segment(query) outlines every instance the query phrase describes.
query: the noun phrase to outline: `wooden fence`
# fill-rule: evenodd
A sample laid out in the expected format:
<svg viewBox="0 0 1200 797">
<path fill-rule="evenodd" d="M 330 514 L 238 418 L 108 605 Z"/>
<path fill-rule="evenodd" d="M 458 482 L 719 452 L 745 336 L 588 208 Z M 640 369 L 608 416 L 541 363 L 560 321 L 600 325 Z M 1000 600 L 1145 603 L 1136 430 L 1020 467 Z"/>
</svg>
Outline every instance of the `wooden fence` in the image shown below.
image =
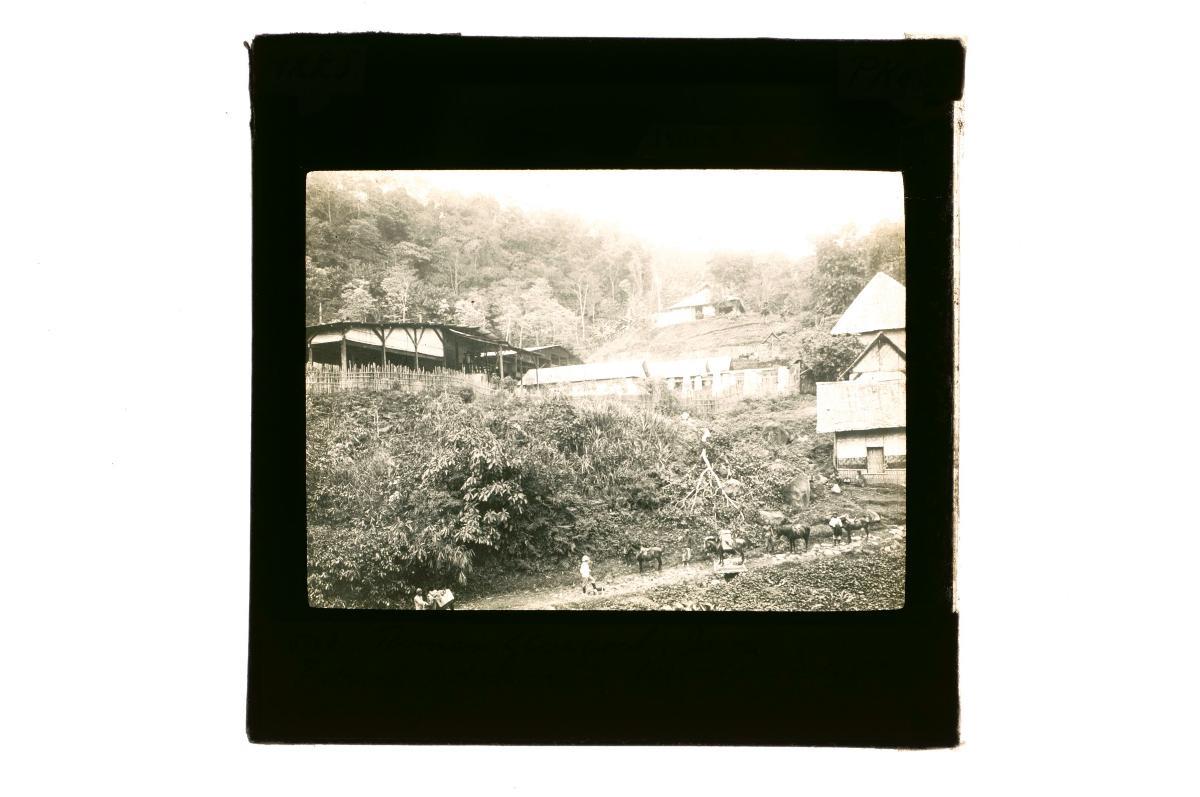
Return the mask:
<svg viewBox="0 0 1200 797">
<path fill-rule="evenodd" d="M 524 393 L 542 395 L 562 395 L 583 399 L 610 399 L 624 403 L 653 404 L 668 392 L 681 410 L 704 413 L 727 407 L 747 397 L 777 395 L 796 391 L 798 386 L 786 367 L 729 371 L 686 378 L 597 380 L 525 387 Z M 399 391 L 412 393 L 470 388 L 479 393 L 492 394 L 500 388 L 495 376 L 480 373 L 472 374 L 446 369 L 424 371 L 398 365 L 352 365 L 344 371 L 336 365 L 313 363 L 306 366 L 306 392 L 312 394 L 352 391 Z"/>
<path fill-rule="evenodd" d="M 682 402 L 706 402 L 727 403 L 749 397 L 777 395 L 796 392 L 799 386 L 791 370 L 785 367 L 734 370 L 680 377 L 637 378 L 633 377 L 609 379 L 585 380 L 536 386 L 526 385 L 529 389 L 578 397 L 598 396 L 627 397 L 648 395 L 655 390 L 655 382 L 664 390 L 671 393 Z"/>
<path fill-rule="evenodd" d="M 385 391 L 390 390 L 415 393 L 427 391 L 455 390 L 469 387 L 477 392 L 490 393 L 497 389 L 496 381 L 485 374 L 470 374 L 447 369 L 438 369 L 431 371 L 416 370 L 408 367 L 390 364 L 386 366 L 375 364 L 348 367 L 344 372 L 339 366 L 317 363 L 306 365 L 305 378 L 306 392 L 312 394 L 329 393 L 347 391 Z"/>
</svg>

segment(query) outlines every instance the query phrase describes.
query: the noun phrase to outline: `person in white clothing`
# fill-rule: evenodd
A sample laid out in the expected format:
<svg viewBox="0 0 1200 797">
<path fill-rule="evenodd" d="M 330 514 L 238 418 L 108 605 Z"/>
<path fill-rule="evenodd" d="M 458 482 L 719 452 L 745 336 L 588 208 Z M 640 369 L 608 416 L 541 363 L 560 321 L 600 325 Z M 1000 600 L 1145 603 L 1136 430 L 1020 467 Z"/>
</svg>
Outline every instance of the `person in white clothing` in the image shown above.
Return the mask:
<svg viewBox="0 0 1200 797">
<path fill-rule="evenodd" d="M 590 565 L 590 556 L 583 555 L 579 571 L 581 576 L 582 588 L 585 595 L 589 592 L 589 587 L 594 588 L 594 580 L 591 576 Z"/>
</svg>

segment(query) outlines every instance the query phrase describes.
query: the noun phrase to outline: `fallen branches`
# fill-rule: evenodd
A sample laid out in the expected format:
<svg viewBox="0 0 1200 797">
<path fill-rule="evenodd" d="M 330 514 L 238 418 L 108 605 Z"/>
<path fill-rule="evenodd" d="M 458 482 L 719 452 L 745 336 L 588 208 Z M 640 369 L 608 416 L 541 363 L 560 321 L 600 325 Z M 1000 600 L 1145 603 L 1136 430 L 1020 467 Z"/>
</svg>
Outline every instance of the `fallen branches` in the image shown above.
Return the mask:
<svg viewBox="0 0 1200 797">
<path fill-rule="evenodd" d="M 725 504 L 733 508 L 744 521 L 745 516 L 741 506 L 730 495 L 721 479 L 716 472 L 707 456 L 707 444 L 710 434 L 707 428 L 702 431 L 700 457 L 701 468 L 694 485 L 687 495 L 676 503 L 694 511 L 696 507 L 707 499 L 719 496 Z"/>
</svg>

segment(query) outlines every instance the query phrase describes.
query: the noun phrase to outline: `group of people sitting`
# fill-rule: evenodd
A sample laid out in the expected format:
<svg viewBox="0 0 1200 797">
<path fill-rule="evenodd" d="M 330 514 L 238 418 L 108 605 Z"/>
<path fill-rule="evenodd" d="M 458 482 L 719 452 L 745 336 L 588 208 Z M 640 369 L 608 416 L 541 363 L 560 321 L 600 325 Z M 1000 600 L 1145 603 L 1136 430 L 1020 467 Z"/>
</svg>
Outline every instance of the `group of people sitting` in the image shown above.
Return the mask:
<svg viewBox="0 0 1200 797">
<path fill-rule="evenodd" d="M 453 603 L 455 596 L 449 588 L 445 589 L 430 590 L 427 594 L 421 589 L 417 589 L 414 599 L 414 610 L 453 610 Z"/>
<path fill-rule="evenodd" d="M 840 494 L 842 491 L 842 485 L 851 483 L 858 487 L 864 487 L 868 484 L 862 470 L 858 470 L 854 479 L 843 479 L 835 470 L 831 476 L 827 477 L 819 473 L 814 476 L 813 480 L 814 484 L 829 484 L 829 491 L 833 494 Z"/>
</svg>

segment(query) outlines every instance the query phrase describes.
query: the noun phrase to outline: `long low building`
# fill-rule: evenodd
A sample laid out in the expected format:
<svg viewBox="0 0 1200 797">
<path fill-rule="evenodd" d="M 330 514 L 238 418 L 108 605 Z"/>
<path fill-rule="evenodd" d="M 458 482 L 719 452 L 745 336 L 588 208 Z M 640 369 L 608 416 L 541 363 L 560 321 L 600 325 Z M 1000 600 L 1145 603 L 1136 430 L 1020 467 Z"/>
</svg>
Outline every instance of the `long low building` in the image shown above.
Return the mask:
<svg viewBox="0 0 1200 797">
<path fill-rule="evenodd" d="M 380 323 L 343 321 L 306 327 L 307 358 L 310 363 L 317 362 L 342 366 L 377 364 L 403 365 L 424 370 L 443 368 L 467 372 L 494 372 L 501 376 L 517 376 L 526 369 L 534 367 L 542 360 L 539 356 L 477 328 L 425 322 L 392 322 Z M 497 356 L 501 351 L 511 356 Z M 515 363 L 518 372 L 511 373 Z"/>
<path fill-rule="evenodd" d="M 543 367 L 526 372 L 523 378 L 523 384 L 531 386 L 629 379 L 648 377 L 656 379 L 687 378 L 723 373 L 730 370 L 731 359 L 726 357 L 663 361 L 641 360 L 627 360 L 548 367 Z"/>
<path fill-rule="evenodd" d="M 530 386 L 631 379 L 640 379 L 647 375 L 642 360 L 625 360 L 597 363 L 577 364 L 546 368 L 536 368 L 525 373 L 522 380 L 524 385 Z"/>
</svg>

